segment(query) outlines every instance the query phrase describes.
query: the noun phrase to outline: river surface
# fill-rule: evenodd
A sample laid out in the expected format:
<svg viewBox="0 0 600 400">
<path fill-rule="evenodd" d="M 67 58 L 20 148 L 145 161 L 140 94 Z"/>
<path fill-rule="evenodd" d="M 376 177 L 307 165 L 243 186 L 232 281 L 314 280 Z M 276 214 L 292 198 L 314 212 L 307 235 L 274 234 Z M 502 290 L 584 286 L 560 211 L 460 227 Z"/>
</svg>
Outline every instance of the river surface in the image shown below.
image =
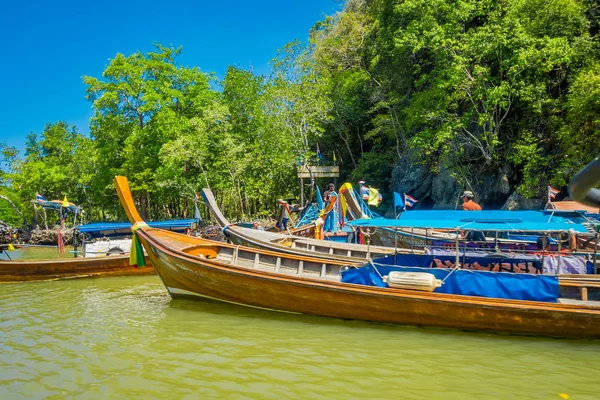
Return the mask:
<svg viewBox="0 0 600 400">
<path fill-rule="evenodd" d="M 12 251 L 4 252 L 0 253 L 0 260 L 6 260 L 10 259 L 15 260 L 21 259 L 26 260 L 45 259 L 74 258 L 73 246 L 65 246 L 65 252 L 59 253 L 57 246 L 50 246 L 42 245 L 40 246 L 34 246 L 18 248 Z"/>
<path fill-rule="evenodd" d="M 211 398 L 244 399 L 322 398 L 341 399 L 562 399 L 600 399 L 600 341 L 559 340 L 395 326 L 271 312 L 212 302 L 170 299 L 157 276 L 145 276 L 5 284 L 0 286 L 0 399 L 27 398 L 63 399 L 136 398 L 192 399 Z"/>
</svg>

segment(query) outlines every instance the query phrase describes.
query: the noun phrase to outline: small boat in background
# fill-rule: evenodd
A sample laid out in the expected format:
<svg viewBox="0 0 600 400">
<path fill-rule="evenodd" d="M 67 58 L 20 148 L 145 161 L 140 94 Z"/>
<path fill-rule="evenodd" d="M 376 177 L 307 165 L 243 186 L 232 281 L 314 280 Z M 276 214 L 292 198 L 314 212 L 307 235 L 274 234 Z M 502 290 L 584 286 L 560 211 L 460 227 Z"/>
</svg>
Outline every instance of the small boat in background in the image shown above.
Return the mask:
<svg viewBox="0 0 600 400">
<path fill-rule="evenodd" d="M 131 224 L 127 222 L 104 222 L 102 223 L 92 223 L 75 227 L 75 233 L 74 258 L 64 258 L 33 260 L 0 260 L 0 283 L 99 277 L 150 275 L 154 275 L 155 271 L 147 261 L 145 266 L 130 265 L 131 231 Z M 197 222 L 194 218 L 190 220 L 179 220 L 151 222 L 150 225 L 164 229 L 182 233 L 195 229 Z"/>
<path fill-rule="evenodd" d="M 79 246 L 81 247 L 81 255 L 86 258 L 120 254 L 122 255 L 130 253 L 131 243 L 131 224 L 127 222 L 96 222 L 75 227 L 74 232 L 76 251 Z M 170 220 L 149 222 L 150 226 L 180 233 L 188 233 L 195 230 L 198 222 L 196 219 L 186 219 L 184 220 Z"/>
<path fill-rule="evenodd" d="M 260 231 L 233 224 L 223 215 L 216 202 L 212 190 L 204 188 L 202 192 L 202 197 L 218 224 L 224 229 L 224 233 L 232 243 L 240 245 L 291 254 L 313 257 L 320 257 L 357 263 L 369 259 L 394 254 L 398 251 L 406 251 L 392 247 L 365 245 L 316 239 L 309 237 L 309 232 L 303 232 L 314 228 L 314 224 L 290 230 L 287 234 L 274 232 Z"/>
<path fill-rule="evenodd" d="M 136 265 L 130 265 L 130 256 L 116 255 L 111 256 L 91 258 L 66 258 L 51 260 L 0 260 L 0 283 L 27 282 L 32 281 L 55 280 L 80 278 L 143 275 L 152 275 L 156 273 L 148 262 L 143 268 Z"/>
<path fill-rule="evenodd" d="M 341 275 L 352 267 L 343 261 L 297 255 L 245 247 L 197 238 L 149 227 L 141 218 L 135 207 L 126 177 L 115 177 L 115 187 L 124 208 L 135 229 L 136 237 L 144 247 L 168 292 L 174 297 L 189 296 L 272 310 L 378 322 L 541 336 L 583 338 L 600 338 L 600 307 L 579 301 L 572 304 L 481 297 L 384 287 L 378 287 L 342 282 Z M 558 287 L 558 277 L 530 275 L 526 279 L 542 279 Z M 403 286 L 410 285 L 410 279 L 404 279 Z"/>
</svg>

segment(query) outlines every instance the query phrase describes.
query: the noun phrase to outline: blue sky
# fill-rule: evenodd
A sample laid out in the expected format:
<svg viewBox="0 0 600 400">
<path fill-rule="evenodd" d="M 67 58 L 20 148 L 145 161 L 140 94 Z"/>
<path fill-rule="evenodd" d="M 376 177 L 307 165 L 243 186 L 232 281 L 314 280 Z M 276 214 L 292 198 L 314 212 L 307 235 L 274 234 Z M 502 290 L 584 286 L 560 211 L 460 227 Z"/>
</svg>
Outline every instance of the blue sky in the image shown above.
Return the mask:
<svg viewBox="0 0 600 400">
<path fill-rule="evenodd" d="M 197 66 L 205 72 L 214 72 L 221 78 L 228 65 L 252 66 L 257 73 L 267 74 L 270 70 L 268 62 L 276 55 L 277 49 L 294 39 L 306 40 L 311 26 L 326 15 L 331 15 L 341 8 L 340 0 L 220 1 L 118 1 L 112 0 L 89 2 L 62 0 L 5 0 L 0 3 L 0 39 L 2 43 L 0 61 L 1 92 L 0 99 L 0 141 L 23 150 L 25 138 L 30 132 L 41 133 L 45 123 L 63 120 L 76 125 L 81 132 L 89 133 L 88 123 L 92 113 L 91 104 L 84 99 L 85 87 L 82 82 L 82 75 L 99 77 L 111 58 L 117 53 L 129 54 L 136 51 L 151 51 L 153 42 L 184 47 L 179 63 L 188 66 Z"/>
</svg>

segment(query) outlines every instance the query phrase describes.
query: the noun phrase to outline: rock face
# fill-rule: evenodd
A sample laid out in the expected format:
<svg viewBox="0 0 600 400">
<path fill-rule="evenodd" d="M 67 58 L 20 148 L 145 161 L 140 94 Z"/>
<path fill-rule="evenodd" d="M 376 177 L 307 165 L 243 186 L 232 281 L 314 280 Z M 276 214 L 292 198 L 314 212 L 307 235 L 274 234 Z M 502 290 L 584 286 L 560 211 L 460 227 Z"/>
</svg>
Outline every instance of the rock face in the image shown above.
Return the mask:
<svg viewBox="0 0 600 400">
<path fill-rule="evenodd" d="M 0 221 L 0 243 L 6 243 L 13 242 L 13 237 L 12 235 L 17 232 L 13 227 L 9 225 L 2 221 Z"/>
<path fill-rule="evenodd" d="M 499 169 L 494 173 L 478 177 L 477 182 L 473 187 L 461 187 L 448 171 L 443 169 L 438 173 L 432 173 L 429 167 L 420 163 L 410 157 L 403 157 L 395 167 L 392 174 L 392 189 L 399 193 L 406 193 L 420 201 L 415 205 L 415 209 L 461 209 L 461 201 L 459 197 L 464 190 L 470 190 L 474 192 L 476 201 L 485 209 L 495 209 L 516 210 L 533 209 L 538 210 L 544 207 L 545 199 L 526 199 L 514 192 L 511 182 L 516 180 L 515 172 L 508 165 Z"/>
<path fill-rule="evenodd" d="M 30 239 L 28 241 L 29 244 L 35 244 L 56 245 L 58 242 L 58 236 L 59 230 L 56 226 L 55 229 L 43 230 L 35 230 L 31 231 Z M 73 244 L 73 231 L 67 228 L 63 234 L 63 240 L 65 244 Z"/>
<path fill-rule="evenodd" d="M 514 192 L 507 200 L 501 209 L 510 211 L 515 210 L 539 210 L 544 208 L 546 200 L 537 198 L 533 199 L 526 199 L 516 192 Z"/>
</svg>

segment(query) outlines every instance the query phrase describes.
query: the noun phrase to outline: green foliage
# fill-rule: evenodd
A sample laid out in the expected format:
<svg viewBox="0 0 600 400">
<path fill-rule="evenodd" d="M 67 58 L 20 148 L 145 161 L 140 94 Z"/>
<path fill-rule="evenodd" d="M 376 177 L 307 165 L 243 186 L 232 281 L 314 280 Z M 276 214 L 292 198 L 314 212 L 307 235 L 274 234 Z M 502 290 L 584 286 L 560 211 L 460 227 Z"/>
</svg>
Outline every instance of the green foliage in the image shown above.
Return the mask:
<svg viewBox="0 0 600 400">
<path fill-rule="evenodd" d="M 0 221 L 8 224 L 14 227 L 19 227 L 23 224 L 23 220 L 21 218 L 11 205 L 5 199 L 0 199 Z M 0 195 L 6 196 L 8 198 L 23 212 L 26 208 L 25 203 L 21 203 L 18 194 L 6 187 L 3 187 L 0 191 Z"/>
<path fill-rule="evenodd" d="M 588 9 L 595 7 L 592 3 L 576 0 L 543 1 L 539 0 L 480 1 L 416 0 L 348 1 L 345 11 L 316 25 L 311 34 L 318 71 L 330 81 L 333 122 L 325 129 L 324 136 L 341 137 L 342 151 L 356 168 L 369 152 L 370 165 L 379 156 L 384 170 L 405 154 L 429 164 L 433 172 L 446 169 L 463 184 L 471 186 L 505 165 L 512 165 L 519 171 L 511 183 L 525 195 L 534 196 L 548 183 L 562 184 L 597 152 L 600 141 L 595 123 L 597 112 L 594 88 L 598 74 L 596 37 L 590 34 L 590 27 L 597 23 Z M 360 175 L 374 177 L 381 169 L 360 167 Z"/>
<path fill-rule="evenodd" d="M 272 74 L 266 77 L 238 67 L 229 67 L 222 82 L 194 67 L 181 66 L 177 61 L 182 49 L 157 45 L 151 53 L 116 54 L 100 77 L 84 77 L 87 99 L 93 103 L 94 115 L 90 123 L 91 139 L 84 136 L 64 122 L 48 124 L 40 135 L 29 135 L 23 159 L 13 148 L 1 146 L 5 169 L 0 175 L 0 183 L 19 194 L 14 203 L 25 204 L 38 192 L 53 199 L 65 195 L 84 206 L 95 218 L 123 218 L 111 181 L 116 174 L 129 176 L 134 196 L 146 218 L 191 216 L 193 197 L 203 186 L 212 188 L 228 216 L 269 215 L 277 197 L 297 198 L 296 163 L 313 155 L 318 142 L 322 153 L 331 159 L 334 151 L 344 178 L 363 179 L 385 192 L 390 184 L 391 171 L 401 157 L 427 164 L 433 173 L 446 169 L 464 187 L 471 187 L 500 170 L 510 171 L 509 184 L 525 196 L 538 196 L 547 184 L 563 186 L 576 171 L 600 153 L 600 79 L 598 5 L 588 0 L 347 0 L 344 11 L 314 24 L 308 45 L 295 40 L 279 50 L 272 64 Z M 11 213 L 0 205 L 0 217 Z"/>
<path fill-rule="evenodd" d="M 39 193 L 49 199 L 63 199 L 65 195 L 71 202 L 85 206 L 88 202 L 86 190 L 90 185 L 94 176 L 95 151 L 93 141 L 78 132 L 74 126 L 69 126 L 65 121 L 46 125 L 44 131 L 40 136 L 30 135 L 27 140 L 25 158 L 20 160 L 15 154 L 11 157 L 9 177 L 12 189 L 18 193 L 22 206 L 21 211 L 27 216 L 31 217 L 34 212 L 29 202 L 35 199 L 35 194 Z"/>
</svg>

